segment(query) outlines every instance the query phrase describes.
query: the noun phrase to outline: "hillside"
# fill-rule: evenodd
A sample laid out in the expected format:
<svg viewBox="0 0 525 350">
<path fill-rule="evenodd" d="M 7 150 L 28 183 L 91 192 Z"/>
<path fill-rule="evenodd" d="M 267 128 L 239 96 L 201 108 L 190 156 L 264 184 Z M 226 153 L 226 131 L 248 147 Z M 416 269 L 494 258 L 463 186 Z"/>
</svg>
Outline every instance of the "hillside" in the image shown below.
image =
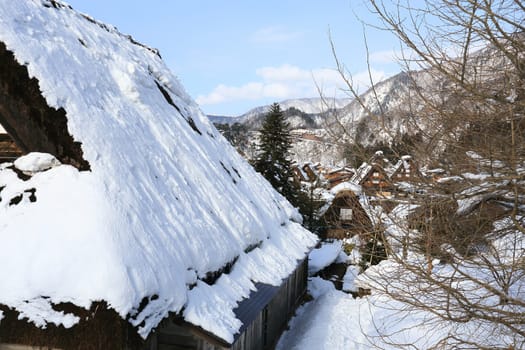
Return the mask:
<svg viewBox="0 0 525 350">
<path fill-rule="evenodd" d="M 403 97 L 407 94 L 411 81 L 407 73 L 401 73 L 377 84 L 374 89 L 370 89 L 360 96 L 360 100 L 330 100 L 323 102 L 321 98 L 288 100 L 280 102 L 281 107 L 285 114 L 295 137 L 292 151 L 294 160 L 300 162 L 311 161 L 326 164 L 335 164 L 345 162 L 345 144 L 352 143 L 356 141 L 366 147 L 373 148 L 380 145 L 389 144 L 395 138 L 400 138 L 404 135 L 413 133 L 408 122 L 403 116 L 393 113 L 403 102 Z M 239 123 L 246 129 L 248 141 L 244 144 L 250 144 L 256 141 L 256 134 L 268 110 L 268 106 L 262 106 L 253 109 L 238 117 L 228 117 L 208 116 L 214 124 L 230 124 Z M 381 113 L 388 113 L 393 115 L 385 122 L 369 116 Z M 245 154 L 247 149 L 242 149 Z"/>
<path fill-rule="evenodd" d="M 454 82 L 443 77 L 433 70 L 420 70 L 418 71 L 402 72 L 377 84 L 353 100 L 336 100 L 330 109 L 322 107 L 320 99 L 311 99 L 289 100 L 281 102 L 281 106 L 287 116 L 292 132 L 295 136 L 292 152 L 293 159 L 299 162 L 313 161 L 329 165 L 352 162 L 355 167 L 360 162 L 353 159 L 353 153 L 362 152 L 366 153 L 360 160 L 366 159 L 379 149 L 385 151 L 401 153 L 410 153 L 417 149 L 417 144 L 425 137 L 431 137 L 426 131 L 440 129 L 439 120 L 431 120 L 420 116 L 422 110 L 432 104 L 432 108 L 448 111 L 463 105 L 468 98 L 461 102 L 457 100 L 463 92 L 455 91 Z M 483 82 L 486 90 L 478 93 L 499 95 L 498 87 L 504 78 L 497 72 L 505 70 L 508 62 L 494 46 L 489 45 L 470 54 L 466 63 L 465 74 L 473 84 Z M 248 131 L 246 144 L 253 144 L 256 140 L 257 133 L 268 106 L 261 106 L 251 110 L 241 116 L 230 119 L 210 117 L 214 123 L 239 123 Z M 433 142 L 436 151 L 444 152 L 446 146 L 438 136 Z M 478 108 L 492 108 L 487 105 Z"/>
<path fill-rule="evenodd" d="M 283 111 L 289 110 L 290 125 L 294 128 L 298 128 L 302 126 L 307 126 L 311 128 L 320 128 L 326 116 L 327 107 L 330 109 L 340 109 L 352 101 L 349 99 L 329 99 L 325 100 L 321 98 L 304 98 L 302 99 L 291 99 L 278 102 Z M 226 124 L 240 123 L 245 125 L 249 130 L 254 131 L 259 129 L 263 119 L 269 109 L 270 105 L 266 105 L 254 108 L 239 116 L 232 117 L 208 115 L 208 117 L 213 123 Z"/>
</svg>

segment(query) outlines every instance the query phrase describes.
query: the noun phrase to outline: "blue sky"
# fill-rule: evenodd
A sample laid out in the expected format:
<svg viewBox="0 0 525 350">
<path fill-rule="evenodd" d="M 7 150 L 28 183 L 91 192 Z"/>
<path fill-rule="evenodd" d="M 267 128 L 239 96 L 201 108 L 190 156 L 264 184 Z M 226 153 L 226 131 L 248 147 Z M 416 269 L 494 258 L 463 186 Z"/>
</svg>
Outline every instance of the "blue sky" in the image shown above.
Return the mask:
<svg viewBox="0 0 525 350">
<path fill-rule="evenodd" d="M 360 19 L 368 23 L 377 23 L 376 19 L 368 13 L 363 0 L 330 0 L 325 2 L 310 0 L 267 0 L 263 1 L 239 0 L 205 0 L 183 1 L 161 0 L 66 0 L 78 11 L 86 13 L 99 20 L 114 25 L 123 33 L 130 34 L 140 42 L 159 49 L 164 60 L 181 81 L 191 96 L 198 102 L 205 113 L 223 115 L 239 115 L 255 107 L 291 98 L 310 97 L 320 97 L 315 84 L 322 88 L 323 94 L 329 97 L 342 96 L 340 89 L 345 86 L 334 70 L 335 62 L 330 48 L 329 31 L 335 44 L 339 58 L 353 75 L 354 80 L 366 82 L 367 78 L 366 52 L 364 42 L 364 29 Z M 400 69 L 393 62 L 393 51 L 398 49 L 399 44 L 389 33 L 367 28 L 366 33 L 373 75 L 377 80 L 392 75 Z"/>
</svg>

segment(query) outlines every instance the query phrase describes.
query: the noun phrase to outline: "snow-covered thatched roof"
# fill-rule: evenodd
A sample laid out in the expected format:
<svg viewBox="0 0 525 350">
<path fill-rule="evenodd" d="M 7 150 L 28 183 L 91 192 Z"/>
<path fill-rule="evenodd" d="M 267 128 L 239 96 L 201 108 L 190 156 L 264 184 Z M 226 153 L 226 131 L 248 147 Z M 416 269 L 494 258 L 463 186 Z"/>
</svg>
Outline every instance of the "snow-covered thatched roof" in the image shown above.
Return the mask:
<svg viewBox="0 0 525 350">
<path fill-rule="evenodd" d="M 392 166 L 385 170 L 388 176 L 388 177 L 392 178 L 395 174 L 402 170 L 402 169 L 406 171 L 413 171 L 415 170 L 411 168 L 413 163 L 412 158 L 410 155 L 403 155 L 398 161 L 395 165 Z"/>
<path fill-rule="evenodd" d="M 350 181 L 356 184 L 361 184 L 362 182 L 373 168 L 373 165 L 366 163 L 368 162 L 363 162 L 359 168 L 358 168 L 353 176 Z"/>
<path fill-rule="evenodd" d="M 233 311 L 239 301 L 248 296 L 255 282 L 277 285 L 296 268 L 298 259 L 303 259 L 316 238 L 300 226 L 297 211 L 245 162 L 210 123 L 155 51 L 137 43 L 130 37 L 75 11 L 65 3 L 52 0 L 0 0 L 0 42 L 13 54 L 17 63 L 27 69 L 30 78 L 35 78 L 47 105 L 65 114 L 68 126 L 60 131 L 71 136 L 74 145 L 80 146 L 80 162 L 54 153 L 60 163 L 41 153 L 29 154 L 15 165 L 36 170 L 21 177 L 19 169 L 2 167 L 0 173 L 0 304 L 8 306 L 39 326 L 54 323 L 69 327 L 79 321 L 75 315 L 55 311 L 51 305 L 68 302 L 87 308 L 95 301 L 103 300 L 120 315 L 138 327 L 139 334 L 146 337 L 169 312 L 180 313 L 185 320 L 229 342 L 241 326 Z M 47 129 L 51 117 L 42 113 L 40 123 L 32 121 L 45 137 L 56 141 L 55 135 Z M 206 276 L 233 262 L 231 272 L 222 275 L 211 285 L 204 282 Z M 21 122 L 11 120 L 8 132 L 16 129 Z M 144 297 L 150 300 L 146 307 L 138 307 Z M 0 101 L 12 98 L 2 94 Z"/>
</svg>

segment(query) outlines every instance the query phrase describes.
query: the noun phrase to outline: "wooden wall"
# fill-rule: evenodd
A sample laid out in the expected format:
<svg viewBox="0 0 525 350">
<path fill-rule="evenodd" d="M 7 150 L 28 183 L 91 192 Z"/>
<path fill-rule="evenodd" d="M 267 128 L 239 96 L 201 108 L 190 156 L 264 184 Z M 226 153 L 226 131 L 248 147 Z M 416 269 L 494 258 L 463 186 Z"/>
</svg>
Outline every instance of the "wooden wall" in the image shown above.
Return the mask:
<svg viewBox="0 0 525 350">
<path fill-rule="evenodd" d="M 256 314 L 249 325 L 242 328 L 242 333 L 237 336 L 234 343 L 229 347 L 218 343 L 209 338 L 202 337 L 192 331 L 191 326 L 185 325 L 178 325 L 168 320 L 160 327 L 149 341 L 148 350 L 222 350 L 226 349 L 235 350 L 273 350 L 279 338 L 286 327 L 289 320 L 302 300 L 306 291 L 307 277 L 307 259 L 304 259 L 295 271 L 283 283 L 279 288 L 269 287 L 274 290 L 272 299 L 264 307 L 253 310 Z M 257 305 L 256 300 L 249 305 Z"/>
</svg>

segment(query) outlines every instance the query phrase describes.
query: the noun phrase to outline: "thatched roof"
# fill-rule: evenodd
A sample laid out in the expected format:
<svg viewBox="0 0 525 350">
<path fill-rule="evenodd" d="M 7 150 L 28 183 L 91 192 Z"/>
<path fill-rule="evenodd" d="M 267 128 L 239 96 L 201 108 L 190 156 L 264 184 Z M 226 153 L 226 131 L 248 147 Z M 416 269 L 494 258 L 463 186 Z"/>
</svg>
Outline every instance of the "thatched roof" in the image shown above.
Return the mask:
<svg viewBox="0 0 525 350">
<path fill-rule="evenodd" d="M 0 254 L 0 304 L 40 327 L 53 324 L 72 328 L 81 317 L 73 312 L 59 312 L 53 307 L 66 302 L 88 310 L 98 300 L 137 328 L 140 335 L 145 338 L 169 313 L 178 313 L 185 320 L 229 342 L 242 325 L 233 312 L 238 302 L 249 295 L 257 282 L 277 286 L 296 266 L 315 242 L 314 236 L 300 226 L 298 212 L 245 162 L 210 123 L 154 50 L 147 48 L 115 29 L 76 12 L 66 4 L 51 0 L 2 1 L 0 13 L 0 121 L 23 150 L 30 153 L 12 167 L 0 166 L 0 245 L 5 253 Z M 58 160 L 41 167 L 41 154 L 51 154 Z M 35 170 L 27 173 L 19 167 L 29 167 Z"/>
</svg>

